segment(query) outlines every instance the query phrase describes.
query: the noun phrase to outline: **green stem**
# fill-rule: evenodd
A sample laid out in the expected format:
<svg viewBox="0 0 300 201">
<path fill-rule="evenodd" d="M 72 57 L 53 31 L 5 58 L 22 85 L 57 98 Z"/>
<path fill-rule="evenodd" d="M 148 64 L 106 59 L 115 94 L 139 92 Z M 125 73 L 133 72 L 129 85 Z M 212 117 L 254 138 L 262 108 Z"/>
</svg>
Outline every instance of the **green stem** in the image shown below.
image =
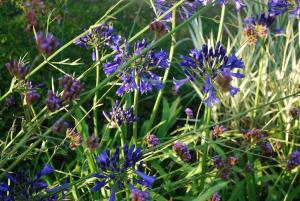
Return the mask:
<svg viewBox="0 0 300 201">
<path fill-rule="evenodd" d="M 208 126 L 210 125 L 211 115 L 211 108 L 207 107 L 205 109 L 205 117 L 204 121 L 205 125 L 207 128 L 203 134 L 206 136 L 203 139 L 202 137 L 203 151 L 203 156 L 201 162 L 202 160 L 201 167 L 201 173 L 203 176 L 206 172 L 207 164 L 208 144 L 207 141 L 209 138 L 210 131 Z M 205 177 L 203 177 L 200 182 L 200 190 L 201 192 L 204 188 L 205 181 Z"/>
<path fill-rule="evenodd" d="M 176 43 L 176 32 L 174 32 L 171 36 L 172 43 L 170 48 L 169 59 L 170 64 L 169 68 L 166 69 L 163 79 L 162 83 L 165 85 L 168 78 L 169 73 L 171 68 L 171 64 L 172 62 L 175 49 Z M 152 126 L 154 121 L 157 114 L 158 110 L 163 94 L 163 90 L 162 88 L 159 92 L 154 105 L 149 122 L 148 126 L 146 130 L 147 132 Z M 176 10 L 175 8 L 172 12 L 172 29 L 173 31 L 176 27 Z"/>
<path fill-rule="evenodd" d="M 94 117 L 93 115 L 94 129 L 94 134 L 97 138 L 98 136 L 98 126 L 97 109 L 98 95 L 99 91 L 96 91 L 95 94 L 93 102 L 93 111 Z M 96 67 L 96 81 L 95 86 L 97 87 L 99 86 L 100 76 L 100 63 L 97 63 Z M 95 47 L 96 61 L 97 62 L 99 61 L 99 52 L 97 47 Z"/>
<path fill-rule="evenodd" d="M 135 116 L 138 116 L 138 98 L 139 90 L 137 89 L 135 89 L 134 94 L 134 112 Z M 136 120 L 133 124 L 133 143 L 136 144 L 137 140 L 137 133 L 138 125 Z M 138 84 L 139 80 L 137 72 L 135 72 L 135 81 L 138 86 Z"/>
<path fill-rule="evenodd" d="M 259 102 L 259 93 L 261 88 L 262 76 L 263 66 L 263 62 L 261 61 L 259 65 L 258 80 L 256 89 L 255 98 L 254 107 L 258 107 L 257 106 Z M 256 114 L 257 114 L 256 111 L 253 111 L 252 116 L 252 118 L 255 122 Z M 262 47 L 261 49 L 261 52 L 260 53 L 262 57 L 264 55 L 264 51 Z"/>
<path fill-rule="evenodd" d="M 222 6 L 221 17 L 219 26 L 217 38 L 217 42 L 221 41 L 222 39 L 223 26 L 224 22 L 225 13 L 226 7 L 224 3 Z"/>
</svg>

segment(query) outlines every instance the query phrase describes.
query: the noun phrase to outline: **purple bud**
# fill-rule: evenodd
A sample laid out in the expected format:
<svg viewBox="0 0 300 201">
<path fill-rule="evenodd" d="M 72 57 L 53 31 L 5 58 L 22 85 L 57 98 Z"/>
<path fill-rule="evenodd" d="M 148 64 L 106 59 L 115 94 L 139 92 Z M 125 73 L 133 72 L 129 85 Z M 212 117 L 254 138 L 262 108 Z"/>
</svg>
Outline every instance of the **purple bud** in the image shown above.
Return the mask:
<svg viewBox="0 0 300 201">
<path fill-rule="evenodd" d="M 176 155 L 180 157 L 181 160 L 185 162 L 189 162 L 191 160 L 191 156 L 189 151 L 187 145 L 182 142 L 178 141 L 173 144 L 173 150 L 175 151 Z"/>
<path fill-rule="evenodd" d="M 56 39 L 52 33 L 48 33 L 44 34 L 43 32 L 38 32 L 36 38 L 36 44 L 37 48 L 41 53 L 45 54 L 50 55 L 56 51 L 59 48 L 60 44 L 60 43 L 57 38 Z"/>
<path fill-rule="evenodd" d="M 28 68 L 22 61 L 18 62 L 15 60 L 5 64 L 6 67 L 10 74 L 20 80 L 24 80 L 26 75 L 28 71 Z"/>
<path fill-rule="evenodd" d="M 300 151 L 296 150 L 294 151 L 293 151 L 291 155 L 289 157 L 287 166 L 287 170 L 290 171 L 300 165 Z"/>
<path fill-rule="evenodd" d="M 185 111 L 186 114 L 188 118 L 193 118 L 193 112 L 190 108 L 186 108 Z"/>
<path fill-rule="evenodd" d="M 153 148 L 157 146 L 160 143 L 158 138 L 154 135 L 152 134 L 148 134 L 146 137 L 145 141 L 149 148 Z"/>
</svg>

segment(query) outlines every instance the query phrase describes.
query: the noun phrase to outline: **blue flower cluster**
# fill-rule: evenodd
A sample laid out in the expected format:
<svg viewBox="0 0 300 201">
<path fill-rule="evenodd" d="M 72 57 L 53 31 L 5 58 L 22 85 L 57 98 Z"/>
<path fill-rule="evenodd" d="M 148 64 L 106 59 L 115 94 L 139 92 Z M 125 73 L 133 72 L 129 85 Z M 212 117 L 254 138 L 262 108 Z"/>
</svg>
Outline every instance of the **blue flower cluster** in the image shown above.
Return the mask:
<svg viewBox="0 0 300 201">
<path fill-rule="evenodd" d="M 178 11 L 181 18 L 184 19 L 188 18 L 202 6 L 205 5 L 209 1 L 207 0 L 187 0 L 181 4 Z M 162 15 L 171 8 L 172 8 L 177 1 L 167 0 L 155 0 L 154 3 L 156 14 L 158 17 Z M 171 21 L 172 17 L 172 13 L 168 13 L 164 18 L 165 21 Z"/>
<path fill-rule="evenodd" d="M 90 47 L 93 48 L 92 56 L 92 60 L 95 61 L 96 59 L 96 53 L 95 49 L 98 48 L 99 50 L 104 47 L 108 47 L 113 49 L 114 51 L 121 41 L 121 36 L 114 33 L 114 27 L 108 24 L 100 24 L 102 25 L 97 25 L 97 26 L 90 29 L 87 34 L 77 39 L 74 43 L 80 47 L 82 48 L 86 48 L 86 49 Z"/>
<path fill-rule="evenodd" d="M 99 155 L 96 159 L 97 163 L 99 166 L 99 173 L 95 173 L 94 176 L 100 180 L 96 184 L 92 189 L 93 193 L 104 187 L 111 190 L 110 201 L 115 201 L 115 193 L 117 189 L 121 190 L 129 186 L 133 192 L 134 196 L 140 196 L 133 184 L 138 184 L 142 186 L 150 187 L 155 181 L 155 177 L 150 176 L 144 173 L 143 170 L 142 151 L 140 147 L 135 149 L 135 144 L 130 147 L 126 144 L 121 150 L 118 146 L 113 154 L 108 150 L 99 153 Z M 120 156 L 124 156 L 121 160 Z M 144 194 L 142 192 L 142 197 Z M 119 152 L 123 151 L 123 153 Z M 135 194 L 138 193 L 138 195 Z"/>
<path fill-rule="evenodd" d="M 229 91 L 231 96 L 233 96 L 240 90 L 237 88 L 232 86 L 231 83 L 233 77 L 239 78 L 243 78 L 245 76 L 243 74 L 232 71 L 238 69 L 244 69 L 244 64 L 242 60 L 237 58 L 235 54 L 228 56 L 226 55 L 227 51 L 219 42 L 215 48 L 211 47 L 209 48 L 206 44 L 200 49 L 195 49 L 191 50 L 189 56 L 182 56 L 182 62 L 180 63 L 187 78 L 182 80 L 174 80 L 175 90 L 178 91 L 180 87 L 189 81 L 193 82 L 199 87 L 199 81 L 204 83 L 203 91 L 207 96 L 204 102 L 206 105 L 210 107 L 215 104 L 220 102 L 218 97 L 216 95 L 216 88 L 219 87 L 224 92 Z"/>
<path fill-rule="evenodd" d="M 41 178 L 44 176 L 53 173 L 53 169 L 50 165 L 45 165 L 42 170 L 41 170 L 37 173 L 35 177 L 30 178 L 23 172 L 19 172 L 14 175 L 10 174 L 5 175 L 10 181 L 10 183 L 8 183 L 0 182 L 0 200 L 3 201 L 15 201 L 22 200 L 27 201 L 31 200 L 46 201 L 53 201 L 58 200 L 58 195 L 54 195 L 47 198 L 36 198 L 37 194 L 43 191 L 47 191 L 48 192 L 52 190 L 53 189 L 48 189 L 47 183 Z"/>
<path fill-rule="evenodd" d="M 143 94 L 152 91 L 154 87 L 158 90 L 163 89 L 162 77 L 158 76 L 153 70 L 166 69 L 169 65 L 168 54 L 165 50 L 157 51 L 152 50 L 143 55 L 138 59 L 129 67 L 125 69 L 118 73 L 118 76 L 122 83 L 120 87 L 117 90 L 117 95 L 121 96 L 125 93 L 130 92 L 134 90 L 139 90 Z M 141 53 L 149 45 L 145 38 L 141 41 L 137 41 L 134 45 L 133 50 L 126 42 L 124 48 L 120 47 L 116 48 L 118 49 L 116 53 L 113 57 L 113 61 L 104 64 L 104 73 L 108 76 L 115 72 L 122 66 L 131 58 Z"/>
<path fill-rule="evenodd" d="M 127 110 L 123 109 L 123 107 L 119 104 L 121 103 L 118 99 L 113 107 L 112 105 L 112 112 L 110 112 L 110 115 L 103 111 L 103 114 L 105 118 L 109 121 L 109 127 L 112 128 L 116 128 L 122 124 L 123 123 L 129 124 L 134 122 L 138 120 L 138 117 L 135 116 L 133 106 L 132 106 Z"/>
<path fill-rule="evenodd" d="M 300 7 L 299 0 L 269 0 L 268 3 L 269 12 L 271 16 L 275 16 L 283 14 L 283 13 L 287 12 L 292 15 L 295 15 L 296 17 L 300 17 L 300 15 L 299 11 Z"/>
</svg>

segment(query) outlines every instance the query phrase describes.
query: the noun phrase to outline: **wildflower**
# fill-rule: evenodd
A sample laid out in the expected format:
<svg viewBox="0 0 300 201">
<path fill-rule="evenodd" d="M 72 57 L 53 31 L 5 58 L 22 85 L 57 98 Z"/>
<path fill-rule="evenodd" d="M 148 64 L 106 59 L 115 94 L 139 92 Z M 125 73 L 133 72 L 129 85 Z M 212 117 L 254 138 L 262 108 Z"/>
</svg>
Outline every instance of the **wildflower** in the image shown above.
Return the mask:
<svg viewBox="0 0 300 201">
<path fill-rule="evenodd" d="M 300 16 L 299 9 L 300 7 L 299 0 L 269 0 L 268 2 L 268 6 L 269 12 L 271 16 L 275 16 L 280 15 L 286 12 L 287 12 L 292 15 L 294 15 L 297 17 L 299 17 Z"/>
<path fill-rule="evenodd" d="M 218 169 L 218 173 L 219 177 L 225 180 L 228 180 L 230 177 L 232 173 L 232 168 L 237 164 L 238 160 L 236 157 L 232 156 L 228 157 L 228 158 L 223 160 L 220 156 L 216 156 L 213 158 L 214 166 Z"/>
<path fill-rule="evenodd" d="M 259 140 L 265 138 L 264 134 L 262 133 L 260 129 L 255 128 L 251 129 L 253 130 L 243 131 L 243 135 L 244 139 L 248 141 L 252 139 L 257 140 Z"/>
<path fill-rule="evenodd" d="M 292 107 L 289 112 L 291 116 L 295 119 L 299 118 L 300 116 L 300 109 L 296 107 Z"/>
<path fill-rule="evenodd" d="M 25 31 L 28 31 L 33 27 L 37 28 L 38 26 L 38 17 L 42 15 L 45 15 L 45 9 L 46 5 L 45 5 L 44 1 L 40 0 L 27 0 L 22 4 L 24 8 L 25 12 L 27 15 L 27 23 L 28 23 L 26 27 L 25 26 Z"/>
<path fill-rule="evenodd" d="M 15 60 L 5 64 L 6 67 L 10 74 L 20 80 L 24 80 L 26 75 L 28 71 L 28 67 L 24 61 L 23 60 L 15 61 Z"/>
<path fill-rule="evenodd" d="M 243 34 L 246 39 L 247 44 L 251 46 L 251 45 L 255 45 L 257 41 L 258 37 L 258 35 L 254 27 L 252 26 L 246 26 L 243 31 Z"/>
<path fill-rule="evenodd" d="M 166 33 L 168 29 L 167 30 L 167 26 L 164 22 L 160 21 L 155 21 L 151 23 L 150 26 L 150 30 L 156 33 L 154 34 L 157 36 L 161 36 Z"/>
<path fill-rule="evenodd" d="M 131 201 L 149 201 L 149 193 L 146 191 L 142 191 L 138 189 L 134 188 L 131 191 Z"/>
<path fill-rule="evenodd" d="M 82 144 L 83 138 L 82 140 L 82 136 L 81 134 L 76 132 L 74 129 L 70 128 L 68 128 L 66 132 L 66 136 L 71 140 L 71 142 L 69 146 L 72 150 L 74 150 Z"/>
<path fill-rule="evenodd" d="M 149 148 L 153 148 L 159 145 L 160 142 L 156 135 L 152 134 L 149 134 L 147 135 L 145 140 L 147 145 Z"/>
<path fill-rule="evenodd" d="M 84 84 L 79 81 L 71 76 L 67 75 L 63 76 L 65 77 L 59 78 L 59 85 L 62 90 L 63 88 L 63 93 L 61 97 L 62 101 L 63 101 L 66 103 L 68 103 L 74 100 L 80 96 L 80 95 L 84 90 Z"/>
<path fill-rule="evenodd" d="M 205 104 L 210 107 L 215 104 L 219 103 L 220 101 L 216 94 L 216 90 L 218 86 L 223 92 L 229 91 L 230 95 L 233 96 L 240 90 L 238 88 L 231 86 L 232 77 L 241 78 L 245 77 L 242 73 L 233 72 L 234 69 L 241 69 L 245 67 L 242 60 L 237 58 L 235 54 L 229 55 L 231 56 L 226 56 L 226 49 L 222 47 L 222 46 L 219 42 L 215 48 L 209 48 L 208 45 L 203 45 L 202 49 L 195 49 L 191 50 L 189 56 L 183 56 L 181 64 L 183 71 L 188 79 L 182 79 L 184 80 L 174 82 L 175 85 L 180 85 L 176 88 L 178 89 L 182 86 L 189 81 L 193 82 L 196 86 L 203 85 L 203 90 L 206 95 L 206 99 L 204 101 Z"/>
<path fill-rule="evenodd" d="M 46 190 L 48 190 L 48 188 L 47 183 L 41 178 L 44 176 L 53 173 L 53 168 L 49 165 L 46 164 L 43 168 L 43 169 L 38 172 L 37 172 L 36 176 L 32 177 L 28 177 L 24 172 L 18 172 L 15 174 L 7 174 L 6 177 L 11 181 L 8 183 L 0 182 L 0 199 L 5 201 L 24 200 L 35 200 L 36 198 L 36 194 Z M 44 199 L 40 198 L 39 200 L 42 201 L 59 200 L 52 197 L 48 198 Z"/>
<path fill-rule="evenodd" d="M 211 196 L 213 197 L 209 198 L 209 200 L 207 201 L 221 201 L 221 195 L 217 192 L 216 192 Z"/>
<path fill-rule="evenodd" d="M 190 108 L 186 108 L 185 111 L 186 114 L 188 118 L 193 118 L 193 112 Z"/>
<path fill-rule="evenodd" d="M 134 114 L 134 109 L 132 105 L 128 110 L 123 109 L 120 104 L 121 103 L 118 99 L 113 107 L 112 105 L 112 112 L 110 112 L 110 115 L 103 111 L 103 114 L 105 118 L 109 121 L 109 127 L 112 128 L 116 128 L 122 124 L 122 123 L 126 123 L 127 125 L 134 122 L 138 120 L 138 116 L 137 118 Z"/>
<path fill-rule="evenodd" d="M 158 90 L 163 89 L 162 78 L 153 72 L 153 70 L 158 69 L 165 69 L 169 66 L 168 53 L 162 50 L 160 51 L 154 51 L 152 50 L 143 55 L 132 64 L 131 67 L 124 69 L 117 74 L 122 83 L 120 87 L 117 90 L 117 95 L 121 96 L 125 93 L 130 92 L 134 90 L 139 90 L 143 94 L 151 91 L 155 88 Z M 117 52 L 114 56 L 113 61 L 108 63 L 104 64 L 104 73 L 108 76 L 115 72 L 131 58 L 141 53 L 144 49 L 148 47 L 148 42 L 144 39 L 135 43 L 132 51 L 128 44 L 125 44 L 124 50 L 119 47 Z"/>
<path fill-rule="evenodd" d="M 86 143 L 88 148 L 92 151 L 95 151 L 99 146 L 99 138 L 97 137 L 93 134 L 88 137 L 90 138 L 88 138 Z"/>
<path fill-rule="evenodd" d="M 191 160 L 191 156 L 189 151 L 187 145 L 182 142 L 178 141 L 173 144 L 173 150 L 175 151 L 176 155 L 180 157 L 181 160 L 185 162 L 189 162 Z"/>
<path fill-rule="evenodd" d="M 104 187 L 109 188 L 108 186 L 112 187 L 111 195 L 110 196 L 110 200 L 115 200 L 115 193 L 117 189 L 123 190 L 128 184 L 133 189 L 134 184 L 138 184 L 142 186 L 150 187 L 155 181 L 155 177 L 150 176 L 144 173 L 142 169 L 143 164 L 142 157 L 142 150 L 140 147 L 135 149 L 135 145 L 133 145 L 129 148 L 127 143 L 122 150 L 118 147 L 116 148 L 114 153 L 112 155 L 108 149 L 104 152 L 100 152 L 96 160 L 99 167 L 99 173 L 95 173 L 94 176 L 100 180 L 92 189 L 93 193 Z M 120 160 L 120 156 L 124 156 L 124 158 Z M 123 154 L 120 154 L 120 151 L 123 151 Z"/>
<path fill-rule="evenodd" d="M 92 56 L 92 60 L 96 62 L 96 54 L 95 49 L 97 48 L 102 50 L 103 48 L 101 47 L 109 47 L 113 49 L 114 51 L 122 40 L 120 35 L 115 35 L 114 33 L 114 29 L 111 25 L 107 24 L 102 24 L 95 27 L 91 28 L 87 34 L 81 37 L 74 42 L 77 45 L 82 48 L 87 48 L 91 47 L 93 49 Z"/>
<path fill-rule="evenodd" d="M 272 155 L 273 153 L 273 148 L 271 144 L 267 139 L 263 139 L 262 141 L 258 142 L 258 146 L 259 146 L 264 156 L 265 155 Z"/>
<path fill-rule="evenodd" d="M 246 27 L 244 30 L 244 35 L 246 38 L 248 44 L 251 45 L 252 45 L 256 43 L 258 37 L 264 38 L 267 36 L 268 30 L 274 21 L 275 19 L 275 17 L 270 15 L 271 14 L 263 13 L 255 17 L 245 18 L 244 23 L 245 21 Z"/>
<path fill-rule="evenodd" d="M 40 97 L 40 95 L 38 94 L 36 89 L 32 87 L 31 83 L 25 95 L 25 100 L 27 105 L 31 105 L 37 102 Z"/>
<path fill-rule="evenodd" d="M 247 5 L 241 0 L 234 0 L 234 2 L 236 6 L 236 10 L 239 11 L 241 11 L 239 10 Z M 228 0 L 219 0 L 219 3 L 223 5 L 228 3 L 230 1 Z"/>
<path fill-rule="evenodd" d="M 219 136 L 224 133 L 227 129 L 222 125 L 218 125 L 214 127 L 213 128 L 212 134 L 214 139 L 219 138 L 217 137 L 221 137 Z"/>
<path fill-rule="evenodd" d="M 46 33 L 46 34 L 42 32 L 38 32 L 36 36 L 36 41 L 37 49 L 42 53 L 47 55 L 51 55 L 53 53 L 59 48 L 60 44 L 60 43 L 56 37 L 51 33 Z"/>
<path fill-rule="evenodd" d="M 289 157 L 287 166 L 287 170 L 290 171 L 300 165 L 300 151 L 296 150 L 294 151 L 293 151 L 291 155 Z"/>
<path fill-rule="evenodd" d="M 202 6 L 207 5 L 205 4 L 209 1 L 207 0 L 188 0 L 184 2 L 178 7 L 179 16 L 180 14 L 181 19 L 185 19 L 190 17 L 193 14 Z M 157 17 L 161 16 L 162 15 L 168 10 L 174 6 L 174 4 L 178 2 L 179 1 L 165 0 L 155 0 L 154 3 L 154 9 L 156 12 Z M 168 13 L 164 18 L 165 21 L 171 21 L 172 17 L 172 13 Z"/>
<path fill-rule="evenodd" d="M 63 119 L 65 118 L 60 118 L 59 120 L 55 122 L 55 123 L 52 127 L 52 131 L 55 133 L 65 132 L 68 127 L 69 127 L 69 123 L 68 122 Z"/>
<path fill-rule="evenodd" d="M 61 108 L 62 106 L 62 101 L 59 96 L 52 91 L 53 90 L 48 90 L 46 101 L 46 105 L 48 110 L 52 112 L 53 112 Z"/>
</svg>

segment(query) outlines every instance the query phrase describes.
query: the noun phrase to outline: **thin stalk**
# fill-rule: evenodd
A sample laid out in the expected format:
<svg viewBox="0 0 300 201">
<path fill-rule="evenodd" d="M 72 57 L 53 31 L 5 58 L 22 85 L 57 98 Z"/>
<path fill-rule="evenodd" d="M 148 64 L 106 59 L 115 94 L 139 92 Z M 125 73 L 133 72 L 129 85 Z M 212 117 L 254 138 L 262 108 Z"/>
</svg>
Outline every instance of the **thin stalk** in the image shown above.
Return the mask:
<svg viewBox="0 0 300 201">
<path fill-rule="evenodd" d="M 207 140 L 209 139 L 209 135 L 210 133 L 209 128 L 211 117 L 211 109 L 210 107 L 206 107 L 205 110 L 205 117 L 204 121 L 205 125 L 207 128 L 203 134 L 206 136 L 203 138 L 202 138 L 203 150 L 203 156 L 201 162 L 202 160 L 201 167 L 201 173 L 203 176 L 206 172 L 207 167 L 207 163 L 208 145 Z M 201 192 L 204 188 L 205 181 L 205 177 L 202 177 L 200 183 L 200 190 Z"/>
<path fill-rule="evenodd" d="M 134 112 L 135 116 L 138 116 L 138 97 L 139 91 L 140 90 L 136 89 L 134 91 Z M 136 120 L 133 124 L 133 143 L 136 144 L 137 138 L 137 133 L 138 125 Z M 135 81 L 138 86 L 138 84 L 139 80 L 138 75 L 136 70 L 135 75 Z"/>
<path fill-rule="evenodd" d="M 99 91 L 96 91 L 94 96 L 93 105 L 93 112 L 94 116 L 93 114 L 94 129 L 94 133 L 95 137 L 98 137 L 98 126 L 97 109 L 98 95 Z M 97 65 L 96 66 L 96 80 L 95 87 L 97 87 L 99 86 L 100 78 L 100 63 L 98 62 L 99 60 L 99 52 L 97 47 L 95 47 L 95 53 Z"/>
<path fill-rule="evenodd" d="M 225 13 L 226 7 L 224 3 L 222 6 L 221 17 L 219 26 L 217 38 L 217 42 L 221 41 L 222 39 L 223 28 Z"/>
<path fill-rule="evenodd" d="M 162 83 L 165 85 L 168 78 L 169 73 L 171 68 L 171 64 L 172 62 L 175 49 L 176 45 L 176 32 L 174 32 L 171 36 L 171 40 L 172 42 L 169 53 L 169 60 L 170 64 L 169 68 L 166 69 L 163 79 Z M 159 92 L 155 102 L 148 126 L 147 130 L 152 127 L 154 121 L 158 111 L 159 105 L 160 105 L 164 90 L 162 88 Z M 176 27 L 176 10 L 175 8 L 172 12 L 172 29 L 173 31 Z"/>
<path fill-rule="evenodd" d="M 259 100 L 259 93 L 261 88 L 262 76 L 263 66 L 263 62 L 260 62 L 258 76 L 258 80 L 256 89 L 255 98 L 254 107 L 257 107 Z M 256 111 L 253 111 L 252 118 L 255 122 L 256 114 L 257 114 Z M 262 47 L 260 52 L 261 56 L 265 55 L 264 54 L 264 51 Z"/>
</svg>

